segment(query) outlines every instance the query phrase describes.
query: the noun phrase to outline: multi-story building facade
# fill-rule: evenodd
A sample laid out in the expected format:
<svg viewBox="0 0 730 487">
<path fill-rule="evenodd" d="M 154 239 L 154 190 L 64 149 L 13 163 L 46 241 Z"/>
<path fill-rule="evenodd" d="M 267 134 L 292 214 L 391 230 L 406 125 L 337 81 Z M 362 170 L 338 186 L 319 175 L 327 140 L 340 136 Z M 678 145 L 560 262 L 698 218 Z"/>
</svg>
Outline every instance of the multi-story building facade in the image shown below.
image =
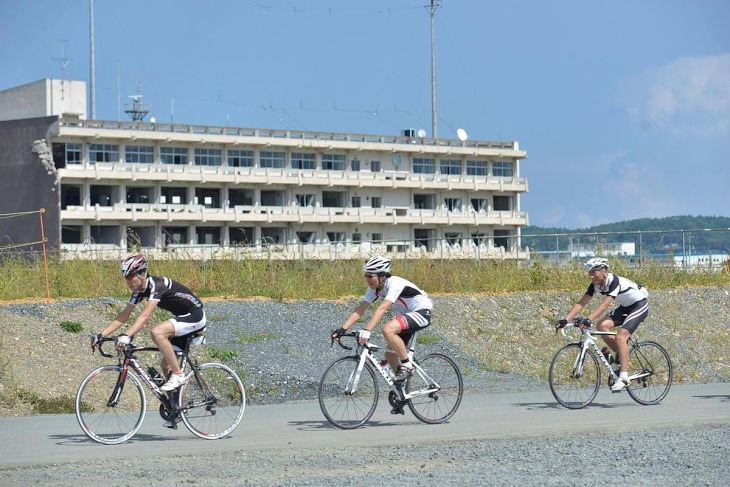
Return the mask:
<svg viewBox="0 0 730 487">
<path fill-rule="evenodd" d="M 520 208 L 520 195 L 528 190 L 527 180 L 520 176 L 520 161 L 528 156 L 516 143 L 422 138 L 409 131 L 390 136 L 151 123 L 140 121 L 118 122 L 86 119 L 85 113 L 41 113 L 43 117 L 0 122 L 13 130 L 0 131 L 0 140 L 32 126 L 34 135 L 26 134 L 25 150 L 14 162 L 18 174 L 33 166 L 38 188 L 56 196 L 47 205 L 47 225 L 56 226 L 57 247 L 65 251 L 106 250 L 119 254 L 134 246 L 151 250 L 217 253 L 264 250 L 285 256 L 367 254 L 377 251 L 443 255 L 517 256 L 520 252 L 520 229 L 528 224 L 528 214 Z M 0 181 L 8 190 L 23 182 L 21 177 L 14 181 Z M 42 206 L 50 197 L 30 191 Z M 17 204 L 4 205 L 5 211 L 23 211 Z"/>
</svg>

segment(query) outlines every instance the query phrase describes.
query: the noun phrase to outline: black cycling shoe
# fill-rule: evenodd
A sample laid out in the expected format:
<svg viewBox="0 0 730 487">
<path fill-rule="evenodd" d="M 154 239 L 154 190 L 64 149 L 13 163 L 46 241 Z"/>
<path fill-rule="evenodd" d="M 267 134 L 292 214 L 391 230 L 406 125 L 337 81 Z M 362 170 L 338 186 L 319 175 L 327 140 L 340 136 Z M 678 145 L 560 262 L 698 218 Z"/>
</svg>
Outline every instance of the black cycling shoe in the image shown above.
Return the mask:
<svg viewBox="0 0 730 487">
<path fill-rule="evenodd" d="M 405 412 L 403 408 L 401 407 L 395 407 L 391 410 L 391 414 L 394 415 L 398 414 L 403 415 L 405 415 Z"/>
<path fill-rule="evenodd" d="M 395 375 L 394 382 L 401 382 L 405 381 L 412 375 L 413 369 L 411 368 L 399 367 Z"/>
</svg>

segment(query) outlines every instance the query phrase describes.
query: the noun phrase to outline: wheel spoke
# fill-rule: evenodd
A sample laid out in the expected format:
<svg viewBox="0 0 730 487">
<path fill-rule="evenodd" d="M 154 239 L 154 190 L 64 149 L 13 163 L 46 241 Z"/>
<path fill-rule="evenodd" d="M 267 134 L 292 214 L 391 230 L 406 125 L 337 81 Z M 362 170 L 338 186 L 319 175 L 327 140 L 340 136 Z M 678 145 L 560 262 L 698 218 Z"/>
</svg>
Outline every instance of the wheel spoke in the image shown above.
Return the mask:
<svg viewBox="0 0 730 487">
<path fill-rule="evenodd" d="M 369 365 L 365 365 L 356 383 L 352 380 L 359 361 L 356 357 L 344 357 L 332 363 L 324 373 L 319 385 L 318 396 L 321 410 L 329 422 L 340 429 L 353 429 L 361 426 L 370 419 L 374 412 L 378 401 L 378 385 L 375 373 Z"/>
<path fill-rule="evenodd" d="M 633 380 L 627 389 L 630 396 L 637 402 L 644 405 L 658 404 L 667 395 L 673 380 L 673 368 L 668 354 L 662 346 L 654 342 L 649 341 L 639 343 L 630 351 L 628 368 L 630 376 L 639 376 Z"/>
<path fill-rule="evenodd" d="M 430 354 L 417 362 L 423 368 L 422 372 L 416 369 L 406 385 L 406 392 L 410 394 L 420 391 L 428 391 L 411 398 L 408 402 L 409 408 L 416 417 L 423 422 L 432 424 L 443 423 L 453 416 L 460 404 L 463 394 L 463 382 L 461 372 L 453 360 L 442 354 Z"/>
<path fill-rule="evenodd" d="M 179 407 L 183 408 L 180 413 L 183 421 L 188 429 L 197 436 L 207 439 L 217 439 L 228 435 L 235 429 L 242 419 L 245 409 L 245 393 L 243 385 L 233 370 L 221 364 L 209 363 L 199 366 L 197 374 L 190 373 L 186 384 L 180 388 Z"/>
<path fill-rule="evenodd" d="M 75 406 L 77 419 L 84 433 L 95 441 L 105 444 L 116 444 L 124 442 L 133 436 L 141 425 L 145 415 L 146 400 L 142 386 L 136 375 L 128 371 L 125 383 L 121 392 L 116 399 L 113 406 L 109 406 L 110 398 L 114 392 L 120 370 L 118 366 L 105 366 L 94 371 L 82 381 L 77 393 Z"/>
<path fill-rule="evenodd" d="M 549 382 L 552 393 L 560 404 L 571 409 L 577 409 L 585 407 L 595 399 L 600 386 L 601 374 L 598 360 L 590 350 L 586 352 L 582 366 L 579 362 L 581 347 L 577 342 L 561 348 L 555 355 L 551 362 L 549 370 Z"/>
</svg>

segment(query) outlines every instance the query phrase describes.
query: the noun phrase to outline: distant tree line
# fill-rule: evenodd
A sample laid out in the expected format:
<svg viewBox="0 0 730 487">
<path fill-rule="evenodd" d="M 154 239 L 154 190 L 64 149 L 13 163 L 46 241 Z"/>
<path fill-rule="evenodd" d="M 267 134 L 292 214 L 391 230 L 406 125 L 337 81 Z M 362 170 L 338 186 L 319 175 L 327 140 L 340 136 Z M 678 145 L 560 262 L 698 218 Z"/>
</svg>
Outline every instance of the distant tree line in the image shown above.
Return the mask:
<svg viewBox="0 0 730 487">
<path fill-rule="evenodd" d="M 567 250 L 570 243 L 595 244 L 597 235 L 599 244 L 604 241 L 613 243 L 634 242 L 637 254 L 641 249 L 644 255 L 663 252 L 689 252 L 691 247 L 693 252 L 723 252 L 730 253 L 730 218 L 710 216 L 675 216 L 662 218 L 645 218 L 600 225 L 582 229 L 570 229 L 559 227 L 549 227 L 527 226 L 522 231 L 522 246 L 529 246 L 535 251 L 555 251 L 559 245 L 560 250 Z M 573 236 L 543 237 L 539 236 L 555 234 L 570 234 Z M 712 229 L 717 231 L 692 231 L 692 230 Z M 610 235 L 599 235 L 602 233 L 610 233 Z M 640 238 L 637 232 L 642 232 Z M 588 234 L 579 236 L 575 234 Z"/>
</svg>

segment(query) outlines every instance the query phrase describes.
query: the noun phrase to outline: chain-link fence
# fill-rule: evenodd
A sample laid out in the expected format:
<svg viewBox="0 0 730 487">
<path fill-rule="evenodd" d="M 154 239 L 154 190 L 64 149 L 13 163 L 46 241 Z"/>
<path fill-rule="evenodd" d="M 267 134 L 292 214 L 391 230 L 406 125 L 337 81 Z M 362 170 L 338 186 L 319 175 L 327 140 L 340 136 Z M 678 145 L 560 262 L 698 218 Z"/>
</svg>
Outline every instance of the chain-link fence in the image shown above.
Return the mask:
<svg viewBox="0 0 730 487">
<path fill-rule="evenodd" d="M 728 264 L 730 249 L 730 228 L 722 229 L 664 230 L 619 232 L 565 233 L 522 235 L 522 245 L 529 247 L 531 259 L 547 263 L 564 264 L 582 260 L 595 255 L 618 259 L 630 266 L 639 266 L 649 263 L 653 265 L 668 266 L 689 269 L 721 269 Z"/>
</svg>

